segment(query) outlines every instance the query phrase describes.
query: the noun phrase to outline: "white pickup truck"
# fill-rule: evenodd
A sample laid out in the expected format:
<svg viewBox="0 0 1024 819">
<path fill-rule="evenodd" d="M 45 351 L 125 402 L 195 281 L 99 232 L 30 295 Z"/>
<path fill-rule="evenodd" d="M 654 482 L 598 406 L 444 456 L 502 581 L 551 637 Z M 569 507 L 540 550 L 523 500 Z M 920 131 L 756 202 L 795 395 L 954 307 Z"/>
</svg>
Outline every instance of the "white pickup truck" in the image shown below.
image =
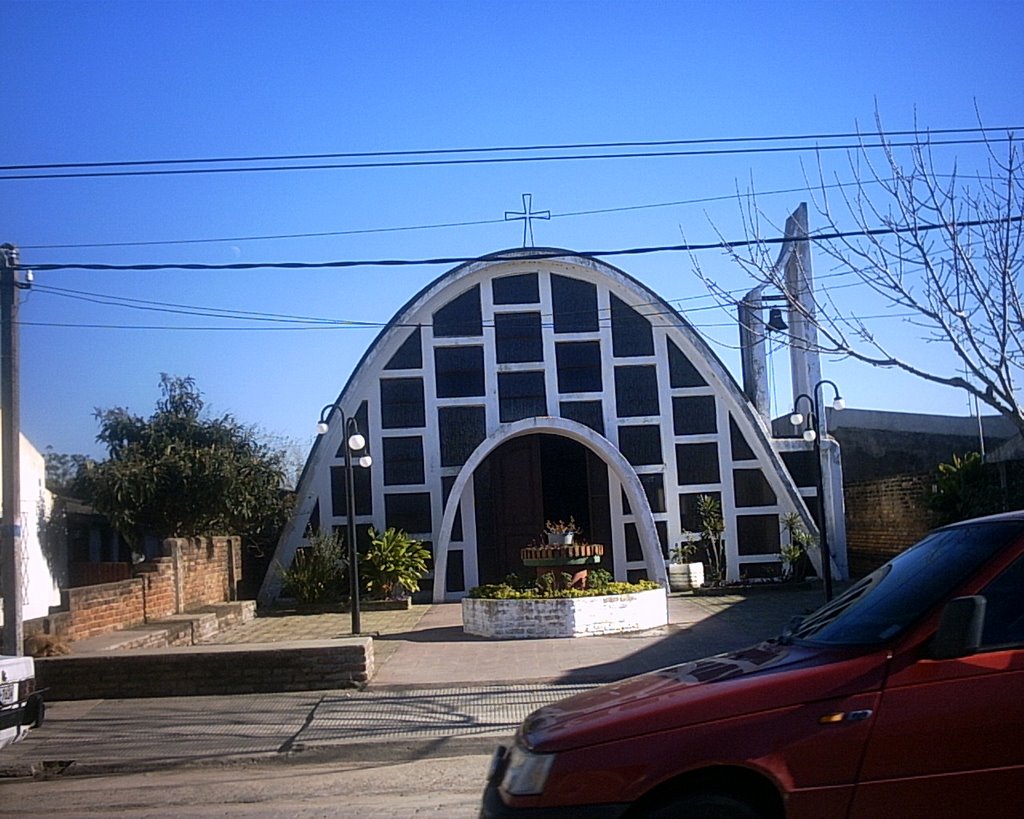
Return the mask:
<svg viewBox="0 0 1024 819">
<path fill-rule="evenodd" d="M 30 730 L 40 726 L 44 717 L 44 706 L 42 696 L 35 689 L 34 661 L 32 657 L 0 656 L 0 748 L 24 738 Z"/>
</svg>

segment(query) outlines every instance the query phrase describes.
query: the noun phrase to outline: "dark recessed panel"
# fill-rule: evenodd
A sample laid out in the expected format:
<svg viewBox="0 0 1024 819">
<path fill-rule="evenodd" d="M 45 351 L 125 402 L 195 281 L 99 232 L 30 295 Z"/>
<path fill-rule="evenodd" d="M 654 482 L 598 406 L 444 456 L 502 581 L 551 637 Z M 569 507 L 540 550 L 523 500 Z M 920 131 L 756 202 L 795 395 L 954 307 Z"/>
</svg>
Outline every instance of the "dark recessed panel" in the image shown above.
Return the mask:
<svg viewBox="0 0 1024 819">
<path fill-rule="evenodd" d="M 669 547 L 667 522 L 663 521 L 655 521 L 655 525 L 661 548 L 662 556 L 664 559 L 668 559 L 669 555 Z"/>
<path fill-rule="evenodd" d="M 661 513 L 666 511 L 664 484 L 663 476 L 660 474 L 639 474 L 638 476 L 646 494 L 653 513 Z"/>
<path fill-rule="evenodd" d="M 479 285 L 475 285 L 469 290 L 455 298 L 433 314 L 433 334 L 434 338 L 449 337 L 473 337 L 482 335 L 482 318 Z"/>
<path fill-rule="evenodd" d="M 621 366 L 614 369 L 615 377 L 616 413 L 618 417 L 657 416 L 660 412 L 657 373 L 655 366 Z"/>
<path fill-rule="evenodd" d="M 625 530 L 626 559 L 631 562 L 643 560 L 643 553 L 641 544 L 639 538 L 637 527 L 635 523 L 625 523 Z"/>
<path fill-rule="evenodd" d="M 498 363 L 540 362 L 544 357 L 541 327 L 541 315 L 537 311 L 528 313 L 499 313 L 494 316 L 496 359 Z"/>
<path fill-rule="evenodd" d="M 731 454 L 734 461 L 756 460 L 756 455 L 736 423 L 735 419 L 730 414 L 730 419 L 729 423 L 730 427 Z"/>
<path fill-rule="evenodd" d="M 434 349 L 435 365 L 436 393 L 439 398 L 454 397 L 468 397 L 483 396 L 485 391 L 484 360 L 483 348 L 479 346 L 463 346 L 461 347 L 439 347 Z"/>
<path fill-rule="evenodd" d="M 559 393 L 599 392 L 603 389 L 600 341 L 586 341 L 584 342 L 563 342 L 556 344 L 556 364 Z"/>
<path fill-rule="evenodd" d="M 779 519 L 777 515 L 738 515 L 736 519 L 738 554 L 745 555 L 778 554 L 780 550 L 780 532 Z"/>
<path fill-rule="evenodd" d="M 462 523 L 461 503 L 457 508 L 450 540 L 460 542 L 464 539 Z M 455 476 L 442 476 L 441 480 L 442 486 L 442 494 L 443 502 L 446 508 L 455 480 Z"/>
<path fill-rule="evenodd" d="M 516 304 L 535 304 L 540 302 L 538 279 L 537 273 L 528 273 L 509 276 L 498 277 L 492 280 L 492 291 L 493 303 L 497 305 Z"/>
<path fill-rule="evenodd" d="M 604 427 L 603 406 L 600 400 L 594 401 L 564 401 L 559 404 L 559 410 L 561 417 L 578 422 L 594 430 L 604 436 Z"/>
<path fill-rule="evenodd" d="M 383 454 L 384 485 L 417 485 L 424 483 L 424 462 L 422 440 L 419 436 L 382 438 Z"/>
<path fill-rule="evenodd" d="M 707 383 L 690 361 L 672 341 L 667 340 L 670 375 L 670 387 L 675 388 L 706 386 Z"/>
<path fill-rule="evenodd" d="M 353 465 L 355 501 L 356 515 L 372 515 L 372 498 L 371 469 Z M 332 514 L 337 517 L 345 517 L 347 513 L 345 466 L 332 466 L 330 470 L 331 480 Z"/>
<path fill-rule="evenodd" d="M 422 357 L 421 334 L 420 328 L 416 327 L 408 336 L 385 366 L 384 370 L 411 369 L 418 369 L 422 367 Z"/>
<path fill-rule="evenodd" d="M 462 549 L 450 549 L 447 555 L 446 578 L 445 580 L 447 592 L 461 592 L 466 590 L 464 566 L 464 558 Z"/>
<path fill-rule="evenodd" d="M 544 372 L 535 371 L 529 372 L 520 372 L 498 373 L 499 420 L 503 423 L 509 423 L 521 419 L 547 415 Z"/>
<path fill-rule="evenodd" d="M 677 396 L 672 398 L 674 434 L 678 436 L 713 433 L 717 432 L 717 425 L 715 400 L 713 396 Z"/>
<path fill-rule="evenodd" d="M 598 328 L 597 286 L 592 283 L 583 280 L 551 274 L 551 281 L 554 333 L 566 333 L 595 332 Z"/>
<path fill-rule="evenodd" d="M 720 482 L 720 475 L 718 459 L 717 442 L 693 444 L 676 444 L 676 451 L 678 484 L 683 485 L 710 484 Z"/>
<path fill-rule="evenodd" d="M 624 357 L 647 356 L 655 354 L 652 328 L 649 320 L 612 293 L 610 297 L 613 357 Z"/>
<path fill-rule="evenodd" d="M 439 407 L 438 418 L 441 466 L 462 466 L 475 449 L 486 438 L 486 417 L 484 407 L 477 406 Z"/>
<path fill-rule="evenodd" d="M 381 424 L 384 429 L 407 428 L 419 428 L 425 426 L 425 411 L 423 378 L 395 378 L 381 379 L 380 384 L 381 412 Z"/>
<path fill-rule="evenodd" d="M 629 463 L 635 466 L 642 465 L 653 465 L 663 463 L 661 444 L 661 427 L 656 425 L 640 425 L 636 426 L 620 426 L 618 432 L 619 450 Z"/>
<path fill-rule="evenodd" d="M 680 526 L 683 531 L 698 532 L 702 529 L 699 513 L 699 498 L 704 494 L 720 501 L 720 492 L 710 492 L 708 493 L 693 493 L 681 494 L 679 498 L 680 518 Z"/>
<path fill-rule="evenodd" d="M 406 494 L 385 494 L 385 517 L 388 527 L 404 530 L 410 534 L 424 534 L 432 532 L 432 520 L 430 502 L 430 494 L 426 492 Z"/>
<path fill-rule="evenodd" d="M 775 504 L 777 499 L 775 493 L 765 478 L 761 469 L 733 469 L 735 498 L 737 507 L 771 506 Z"/>
</svg>

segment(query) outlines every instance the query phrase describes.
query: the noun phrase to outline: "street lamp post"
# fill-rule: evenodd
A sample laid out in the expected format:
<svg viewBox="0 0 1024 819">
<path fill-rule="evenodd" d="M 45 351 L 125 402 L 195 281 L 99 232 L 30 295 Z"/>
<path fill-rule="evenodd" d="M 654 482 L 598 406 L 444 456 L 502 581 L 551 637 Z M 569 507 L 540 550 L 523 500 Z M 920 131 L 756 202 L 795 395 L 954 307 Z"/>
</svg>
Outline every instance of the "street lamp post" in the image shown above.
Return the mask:
<svg viewBox="0 0 1024 819">
<path fill-rule="evenodd" d="M 811 408 L 808 417 L 808 427 L 803 434 L 804 440 L 813 442 L 817 468 L 817 482 L 816 489 L 819 517 L 819 525 L 825 597 L 827 603 L 833 598 L 832 579 L 832 561 L 828 538 L 828 531 L 824 493 L 824 471 L 821 446 L 822 417 L 820 409 L 821 389 L 826 384 L 831 386 L 835 394 L 832 406 L 834 410 L 839 411 L 845 408 L 845 402 L 839 393 L 838 387 L 830 380 L 824 379 L 817 382 L 811 395 L 804 393 L 799 394 L 794 401 L 794 408 L 789 420 L 793 426 L 800 426 L 804 421 L 804 417 L 799 411 L 800 399 L 805 399 Z"/>
<path fill-rule="evenodd" d="M 346 533 L 349 569 L 349 582 L 351 625 L 352 635 L 361 633 L 359 590 L 358 553 L 356 543 L 353 453 L 364 452 L 358 459 L 359 467 L 368 468 L 372 465 L 372 458 L 366 450 L 366 440 L 360 432 L 355 418 L 347 416 L 337 403 L 326 405 L 322 410 L 317 428 L 318 435 L 324 435 L 329 429 L 327 420 L 332 412 L 336 410 L 341 416 L 344 441 L 344 461 L 346 481 L 346 506 L 347 526 Z"/>
</svg>

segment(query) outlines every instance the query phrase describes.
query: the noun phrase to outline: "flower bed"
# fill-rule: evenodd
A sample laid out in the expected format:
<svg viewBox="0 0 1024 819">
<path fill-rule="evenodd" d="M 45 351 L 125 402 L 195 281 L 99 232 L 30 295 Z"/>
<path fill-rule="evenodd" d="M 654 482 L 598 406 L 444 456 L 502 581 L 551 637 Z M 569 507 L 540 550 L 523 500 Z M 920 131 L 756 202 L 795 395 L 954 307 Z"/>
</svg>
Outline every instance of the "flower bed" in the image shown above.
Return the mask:
<svg viewBox="0 0 1024 819">
<path fill-rule="evenodd" d="M 645 630 L 667 625 L 667 603 L 664 587 L 629 593 L 594 596 L 500 599 L 464 598 L 462 602 L 463 629 L 466 633 L 497 639 L 516 639 L 587 636 Z"/>
</svg>

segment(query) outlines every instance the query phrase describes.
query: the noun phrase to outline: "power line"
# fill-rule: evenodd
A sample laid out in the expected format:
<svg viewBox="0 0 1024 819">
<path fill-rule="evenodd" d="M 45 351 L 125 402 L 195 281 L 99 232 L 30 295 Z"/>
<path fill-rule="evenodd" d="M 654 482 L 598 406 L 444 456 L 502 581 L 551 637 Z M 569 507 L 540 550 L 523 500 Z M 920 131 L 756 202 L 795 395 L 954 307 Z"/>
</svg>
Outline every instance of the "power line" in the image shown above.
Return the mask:
<svg viewBox="0 0 1024 819">
<path fill-rule="evenodd" d="M 746 137 L 694 138 L 688 139 L 546 144 L 518 146 L 499 146 L 381 151 L 291 154 L 137 160 L 0 165 L 0 171 L 44 170 L 178 165 L 183 164 L 210 164 L 234 162 L 304 161 L 328 159 L 345 159 L 489 153 L 550 151 L 557 150 L 608 149 L 713 144 L 758 143 L 778 141 L 804 141 L 874 137 L 878 138 L 946 134 L 1005 132 L 1018 130 L 1023 126 L 999 127 L 978 127 L 967 128 L 921 129 L 886 131 L 862 131 L 792 135 L 763 135 Z"/>
<path fill-rule="evenodd" d="M 384 322 L 370 322 L 252 311 L 235 310 L 142 299 L 69 289 L 39 284 L 33 286 L 33 291 L 97 304 L 166 313 L 291 325 L 286 327 L 241 327 L 187 326 L 57 323 L 24 323 L 28 326 L 39 326 L 93 329 L 201 330 L 206 329 L 221 331 L 233 330 L 286 329 L 379 329 L 388 325 Z M 694 313 L 724 309 L 726 305 L 719 303 L 684 308 L 681 303 L 689 301 L 714 299 L 713 294 L 703 293 L 675 299 L 668 299 L 631 305 L 637 307 L 667 304 L 670 309 L 642 313 L 648 319 L 675 314 L 681 315 L 695 328 L 732 326 L 733 322 L 700 324 L 692 322 L 690 318 Z M 854 275 L 855 271 L 831 272 L 816 278 L 816 283 Z M 882 318 L 907 317 L 917 314 L 884 314 L 877 316 L 852 317 L 862 320 Z M 829 292 L 861 285 L 860 281 L 828 286 Z M 599 321 L 606 324 L 611 318 L 610 309 L 599 309 Z M 743 293 L 745 288 L 723 291 L 726 296 Z M 494 322 L 483 322 L 483 328 L 494 329 Z M 425 326 L 420 323 L 414 324 L 395 324 L 395 326 Z M 652 326 L 668 326 L 651 321 Z M 542 326 L 553 326 L 548 320 Z"/>
<path fill-rule="evenodd" d="M 69 329 L 187 331 L 244 332 L 330 330 L 382 329 L 388 323 L 354 323 L 340 322 L 333 324 L 318 322 L 306 325 L 297 322 L 294 326 L 251 326 L 180 325 L 107 324 L 92 323 L 17 321 L 18 326 Z M 850 315 L 844 318 L 857 321 L 916 317 L 920 313 L 896 313 L 861 316 Z M 686 320 L 688 325 L 698 331 L 705 329 L 730 327 L 735 326 L 736 321 L 699 323 Z M 674 324 L 650 322 L 653 328 L 674 328 Z M 395 327 L 419 327 L 428 326 L 420 324 L 414 325 L 395 323 Z M 608 319 L 601 319 L 599 323 L 603 326 L 609 326 Z M 493 325 L 485 322 L 484 329 L 493 329 Z M 543 323 L 542 327 L 554 327 L 549 323 Z"/>
<path fill-rule="evenodd" d="M 538 162 L 560 162 L 564 161 L 716 156 L 750 154 L 772 154 L 810 151 L 863 150 L 886 148 L 920 147 L 923 143 L 930 147 L 977 144 L 988 144 L 1012 141 L 1012 136 L 1003 137 L 900 142 L 882 141 L 875 143 L 858 142 L 829 145 L 799 145 L 660 151 L 607 152 L 505 157 L 483 157 L 448 159 L 416 159 L 369 162 L 318 163 L 312 164 L 184 168 L 105 171 L 78 171 L 63 173 L 30 173 L 0 174 L 0 180 L 28 180 L 225 174 L 290 171 L 341 170 L 418 167 L 460 166 Z"/>
<path fill-rule="evenodd" d="M 33 292 L 53 295 L 89 303 L 166 313 L 216 318 L 229 318 L 244 321 L 261 321 L 307 325 L 323 325 L 326 329 L 339 326 L 380 328 L 386 325 L 381 322 L 371 322 L 276 313 L 261 311 L 247 311 L 135 298 L 80 290 L 75 290 L 37 283 L 33 285 Z M 645 318 L 683 312 L 687 315 L 697 312 L 722 309 L 724 305 L 718 303 L 684 308 L 682 303 L 715 298 L 710 292 L 673 299 L 660 299 L 656 301 L 634 304 L 633 307 L 649 307 L 667 304 L 670 309 L 644 313 Z M 816 283 L 831 279 L 854 275 L 855 271 L 844 271 L 825 274 L 816 278 Z M 859 281 L 847 284 L 830 286 L 829 291 L 860 285 Z M 743 293 L 745 288 L 723 291 L 726 296 Z M 610 308 L 599 309 L 599 313 L 610 315 Z"/>
<path fill-rule="evenodd" d="M 960 229 L 1003 223 L 1017 223 L 1024 220 L 1024 216 L 1017 215 L 998 219 L 986 219 L 958 222 L 955 226 L 929 223 L 905 226 L 809 234 L 806 238 L 779 237 L 761 238 L 706 243 L 639 247 L 622 249 L 583 251 L 547 250 L 533 250 L 527 257 L 520 251 L 508 251 L 480 256 L 459 256 L 416 259 L 340 260 L 318 262 L 267 262 L 208 264 L 203 263 L 105 264 L 99 263 L 19 264 L 17 269 L 43 271 L 67 270 L 71 269 L 101 271 L 155 271 L 174 270 L 219 271 L 266 269 L 300 270 L 309 269 L 332 269 L 371 266 L 394 267 L 430 265 L 450 265 L 481 261 L 512 261 L 525 259 L 536 260 L 559 258 L 569 255 L 590 258 L 642 255 L 671 252 L 696 252 L 708 250 L 723 250 L 760 245 L 775 245 L 793 241 L 821 242 L 847 238 L 892 235 L 923 232 L 954 227 Z"/>
<path fill-rule="evenodd" d="M 507 221 L 503 219 L 488 219 L 413 226 L 355 229 L 347 230 L 231 237 L 166 240 L 65 244 L 20 245 L 20 249 L 66 249 L 89 248 L 131 247 L 166 245 L 203 244 L 309 238 L 322 238 L 336 236 L 359 235 L 473 226 L 492 224 L 503 224 Z"/>
<path fill-rule="evenodd" d="M 46 285 L 34 284 L 32 289 L 39 292 L 102 305 L 157 312 L 217 318 L 231 318 L 250 321 L 289 322 L 308 324 L 321 324 L 327 326 L 364 326 L 376 328 L 383 326 L 380 322 L 368 322 L 339 319 L 334 319 L 250 311 L 232 310 L 139 299 L 82 291 L 76 291 Z"/>
<path fill-rule="evenodd" d="M 421 225 L 283 234 L 189 239 L 30 245 L 20 245 L 20 249 L 72 249 L 220 243 L 359 235 L 486 225 L 491 224 L 505 224 L 507 220 L 499 219 L 475 220 Z M 552 219 L 633 211 L 735 200 L 738 194 L 727 194 L 666 202 L 557 213 L 552 213 Z M 757 192 L 757 196 L 769 196 L 857 186 L 868 183 L 877 184 L 888 180 L 865 180 L 861 181 L 830 183 L 810 188 L 806 186 Z"/>
</svg>

